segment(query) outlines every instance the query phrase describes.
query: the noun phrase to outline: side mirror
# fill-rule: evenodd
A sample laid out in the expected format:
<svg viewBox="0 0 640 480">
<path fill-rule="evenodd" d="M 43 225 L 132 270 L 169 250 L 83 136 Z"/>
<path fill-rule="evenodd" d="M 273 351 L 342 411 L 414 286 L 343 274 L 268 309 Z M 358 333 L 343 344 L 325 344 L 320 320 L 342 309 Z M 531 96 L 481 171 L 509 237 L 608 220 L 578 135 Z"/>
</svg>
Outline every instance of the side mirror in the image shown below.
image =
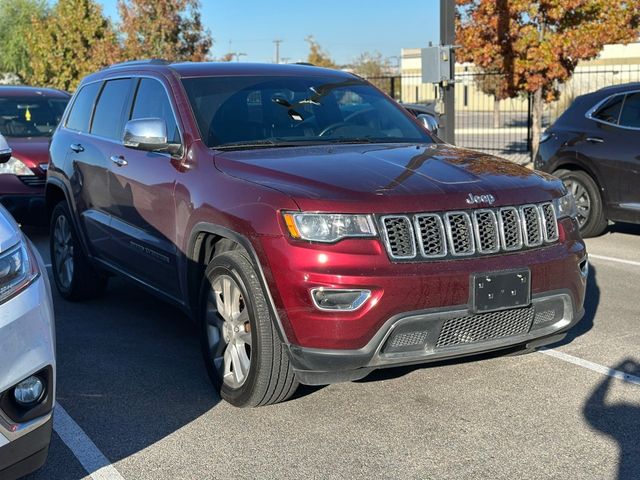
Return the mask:
<svg viewBox="0 0 640 480">
<path fill-rule="evenodd" d="M 438 133 L 438 123 L 437 119 L 433 116 L 425 113 L 426 114 L 421 114 L 417 115 L 417 118 L 420 122 L 427 130 L 435 135 L 439 134 Z"/>
<path fill-rule="evenodd" d="M 168 143 L 166 122 L 158 118 L 145 118 L 141 119 L 130 120 L 126 123 L 123 136 L 123 143 L 125 147 L 146 151 L 176 153 L 180 150 L 181 146 L 177 144 Z"/>
<path fill-rule="evenodd" d="M 8 162 L 10 159 L 12 154 L 12 150 L 9 146 L 4 137 L 0 134 L 0 164 Z"/>
</svg>

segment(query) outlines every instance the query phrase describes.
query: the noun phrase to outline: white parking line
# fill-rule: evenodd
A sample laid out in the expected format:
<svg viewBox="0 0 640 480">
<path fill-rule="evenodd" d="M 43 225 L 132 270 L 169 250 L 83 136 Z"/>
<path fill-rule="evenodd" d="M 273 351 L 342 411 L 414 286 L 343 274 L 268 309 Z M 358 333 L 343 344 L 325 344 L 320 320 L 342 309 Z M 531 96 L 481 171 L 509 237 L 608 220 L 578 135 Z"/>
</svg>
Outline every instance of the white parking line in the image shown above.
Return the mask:
<svg viewBox="0 0 640 480">
<path fill-rule="evenodd" d="M 55 406 L 54 421 L 54 430 L 71 451 L 88 473 L 91 478 L 95 480 L 124 480 L 120 474 L 82 429 L 68 414 L 59 403 Z"/>
<path fill-rule="evenodd" d="M 589 253 L 589 259 L 597 259 L 610 261 L 620 263 L 636 266 L 640 266 L 640 262 L 638 261 L 627 260 L 613 257 L 598 255 L 593 254 Z"/>
<path fill-rule="evenodd" d="M 623 381 L 631 384 L 640 385 L 640 377 L 594 363 L 556 350 L 543 348 L 538 351 L 544 354 L 576 365 Z"/>
</svg>

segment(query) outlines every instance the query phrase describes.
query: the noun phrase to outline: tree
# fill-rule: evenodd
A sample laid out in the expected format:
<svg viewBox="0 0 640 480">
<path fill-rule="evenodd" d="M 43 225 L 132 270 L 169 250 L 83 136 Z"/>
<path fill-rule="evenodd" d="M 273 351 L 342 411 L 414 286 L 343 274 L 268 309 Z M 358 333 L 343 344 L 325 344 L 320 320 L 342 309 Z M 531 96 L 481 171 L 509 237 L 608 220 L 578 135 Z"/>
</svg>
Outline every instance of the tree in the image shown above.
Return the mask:
<svg viewBox="0 0 640 480">
<path fill-rule="evenodd" d="M 474 81 L 479 89 L 484 93 L 493 97 L 493 124 L 494 128 L 498 128 L 500 125 L 500 101 L 509 98 L 509 93 L 504 89 L 505 83 L 503 80 L 502 75 L 496 68 L 487 68 L 474 75 Z"/>
<path fill-rule="evenodd" d="M 27 72 L 31 71 L 27 40 L 27 33 L 31 28 L 33 19 L 43 19 L 47 13 L 47 0 L 0 0 L 0 72 L 12 73 Z"/>
<path fill-rule="evenodd" d="M 611 1 L 607 0 L 457 0 L 457 43 L 463 47 L 456 53 L 458 60 L 471 62 L 481 69 L 494 68 L 501 72 L 503 81 L 501 88 L 509 98 L 523 92 L 529 92 L 533 98 L 532 114 L 533 156 L 537 153 L 541 128 L 543 103 L 552 101 L 557 98 L 558 92 L 557 86 L 570 78 L 579 61 L 596 57 L 606 43 L 628 43 L 637 39 L 640 20 L 640 0 Z"/>
<path fill-rule="evenodd" d="M 388 59 L 382 56 L 381 52 L 363 52 L 353 63 L 352 65 L 354 72 L 361 76 L 368 78 L 375 77 L 381 77 L 388 74 L 390 67 L 390 63 Z"/>
<path fill-rule="evenodd" d="M 27 32 L 27 42 L 30 61 L 30 69 L 24 68 L 20 73 L 27 83 L 58 88 L 72 91 L 83 77 L 118 60 L 121 52 L 115 33 L 108 19 L 103 15 L 101 7 L 93 0 L 59 0 L 46 18 L 34 18 L 31 29 Z"/>
<path fill-rule="evenodd" d="M 305 40 L 309 45 L 309 52 L 307 62 L 317 66 L 329 68 L 337 68 L 337 66 L 331 58 L 328 52 L 324 51 L 312 35 L 310 35 L 305 38 Z"/>
<path fill-rule="evenodd" d="M 206 60 L 213 43 L 210 32 L 203 27 L 199 10 L 199 0 L 118 0 L 118 8 L 122 21 L 121 28 L 123 35 L 124 55 L 129 59 L 154 58 L 161 58 L 171 61 L 202 61 Z"/>
</svg>

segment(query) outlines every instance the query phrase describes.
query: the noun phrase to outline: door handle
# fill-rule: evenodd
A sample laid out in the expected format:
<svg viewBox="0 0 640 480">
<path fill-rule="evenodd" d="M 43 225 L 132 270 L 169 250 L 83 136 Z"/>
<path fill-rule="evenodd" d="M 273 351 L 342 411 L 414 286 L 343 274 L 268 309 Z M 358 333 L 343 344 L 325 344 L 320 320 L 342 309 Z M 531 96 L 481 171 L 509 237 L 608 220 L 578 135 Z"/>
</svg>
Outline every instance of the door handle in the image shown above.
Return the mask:
<svg viewBox="0 0 640 480">
<path fill-rule="evenodd" d="M 78 143 L 74 143 L 76 144 L 71 144 L 70 147 L 71 150 L 77 153 L 83 152 L 84 151 L 84 147 L 80 144 Z"/>
<path fill-rule="evenodd" d="M 115 163 L 118 167 L 126 166 L 128 163 L 124 157 L 116 155 L 114 155 L 110 157 L 111 161 Z"/>
<path fill-rule="evenodd" d="M 586 137 L 585 141 L 592 143 L 604 143 L 604 139 L 599 137 Z"/>
</svg>

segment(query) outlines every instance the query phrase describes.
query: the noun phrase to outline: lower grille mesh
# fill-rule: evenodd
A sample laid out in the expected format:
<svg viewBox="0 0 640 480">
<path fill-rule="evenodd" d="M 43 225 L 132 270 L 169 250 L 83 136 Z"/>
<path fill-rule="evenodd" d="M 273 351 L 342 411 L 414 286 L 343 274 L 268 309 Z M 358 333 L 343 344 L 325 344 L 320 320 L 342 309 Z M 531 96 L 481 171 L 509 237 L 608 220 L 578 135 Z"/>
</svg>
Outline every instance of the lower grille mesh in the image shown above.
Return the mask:
<svg viewBox="0 0 640 480">
<path fill-rule="evenodd" d="M 463 344 L 468 344 L 528 333 L 534 317 L 534 306 L 526 308 L 513 309 L 474 315 L 450 319 L 445 321 L 435 348 L 448 347 Z"/>
</svg>

